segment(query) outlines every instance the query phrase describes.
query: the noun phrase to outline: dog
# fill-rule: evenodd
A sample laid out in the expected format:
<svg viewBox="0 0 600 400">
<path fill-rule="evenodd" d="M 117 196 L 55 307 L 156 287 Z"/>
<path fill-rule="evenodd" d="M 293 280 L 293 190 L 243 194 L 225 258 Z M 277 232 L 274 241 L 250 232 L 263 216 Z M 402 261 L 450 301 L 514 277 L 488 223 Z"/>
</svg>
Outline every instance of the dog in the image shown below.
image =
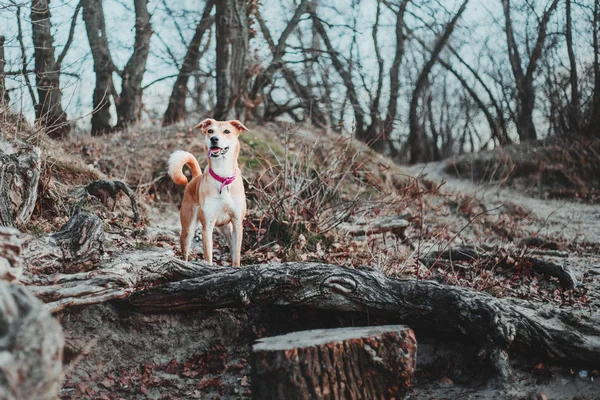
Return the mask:
<svg viewBox="0 0 600 400">
<path fill-rule="evenodd" d="M 240 263 L 243 232 L 243 223 L 246 213 L 246 197 L 240 169 L 238 165 L 238 157 L 240 148 L 239 135 L 248 130 L 239 120 L 221 121 L 206 119 L 193 128 L 201 129 L 204 136 L 205 148 L 208 159 L 208 164 L 203 173 L 197 160 L 191 153 L 179 150 L 172 153 L 168 162 L 168 172 L 172 180 L 177 184 L 186 186 L 180 211 L 181 231 L 180 245 L 183 260 L 187 261 L 192 239 L 199 220 L 202 225 L 202 234 L 204 258 L 211 265 L 213 261 L 213 231 L 216 226 L 225 237 L 229 244 L 233 266 L 239 267 Z M 192 177 L 190 182 L 181 171 L 185 164 L 191 169 Z"/>
</svg>

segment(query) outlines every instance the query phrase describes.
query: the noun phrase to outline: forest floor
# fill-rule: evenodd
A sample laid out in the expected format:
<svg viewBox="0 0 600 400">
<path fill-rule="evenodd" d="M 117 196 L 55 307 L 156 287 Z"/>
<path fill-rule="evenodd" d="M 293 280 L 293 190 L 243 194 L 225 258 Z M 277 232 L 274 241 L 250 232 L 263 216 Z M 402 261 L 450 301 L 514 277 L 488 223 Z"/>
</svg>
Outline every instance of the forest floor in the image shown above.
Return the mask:
<svg viewBox="0 0 600 400">
<path fill-rule="evenodd" d="M 583 173 L 579 183 L 590 181 L 590 189 L 576 198 L 582 186 L 571 186 L 562 199 L 547 199 L 542 190 L 549 182 L 539 180 L 545 164 L 541 162 L 529 177 L 521 177 L 514 186 L 507 175 L 463 178 L 468 168 L 479 168 L 475 157 L 403 168 L 347 137 L 283 125 L 269 124 L 243 134 L 240 158 L 249 205 L 244 238 L 242 265 L 287 261 L 313 261 L 377 270 L 393 277 L 435 280 L 446 284 L 470 287 L 500 297 L 511 296 L 538 302 L 551 302 L 562 308 L 597 309 L 600 305 L 600 208 L 597 203 L 598 183 Z M 59 314 L 67 340 L 65 356 L 66 380 L 60 397 L 64 399 L 250 398 L 249 351 L 256 338 L 305 329 L 394 322 L 358 314 L 336 315 L 304 309 L 271 309 L 223 310 L 186 313 L 143 315 L 121 310 L 116 303 L 66 309 Z M 202 166 L 203 142 L 191 130 L 181 127 L 162 129 L 147 126 L 98 138 L 83 134 L 73 137 L 64 146 L 39 142 L 45 153 L 38 210 L 25 230 L 37 236 L 55 231 L 68 219 L 74 189 L 101 177 L 123 180 L 136 191 L 142 205 L 142 222 L 134 223 L 126 200 L 120 200 L 113 212 L 99 204 L 95 210 L 104 221 L 106 234 L 105 261 L 123 253 L 179 255 L 178 206 L 183 192 L 165 177 L 166 160 L 171 151 L 182 148 L 197 155 Z M 416 332 L 419 345 L 415 382 L 408 399 L 523 399 L 543 393 L 550 399 L 600 399 L 600 371 L 573 365 L 555 365 L 547 360 L 526 358 L 511 354 L 514 376 L 507 388 L 497 389 L 488 385 L 491 372 L 477 356 L 478 349 L 461 338 L 440 338 L 428 332 Z M 532 256 L 570 267 L 580 285 L 572 289 L 562 288 L 557 279 L 535 273 L 525 260 Z M 424 261 L 453 246 L 485 247 L 486 259 L 441 263 Z M 406 221 L 406 229 L 370 234 L 369 228 L 390 222 Z M 229 265 L 229 254 L 217 240 L 214 257 L 218 265 Z M 200 234 L 195 238 L 193 259 L 202 260 Z M 527 193 L 520 185 L 537 187 L 536 193 Z"/>
</svg>

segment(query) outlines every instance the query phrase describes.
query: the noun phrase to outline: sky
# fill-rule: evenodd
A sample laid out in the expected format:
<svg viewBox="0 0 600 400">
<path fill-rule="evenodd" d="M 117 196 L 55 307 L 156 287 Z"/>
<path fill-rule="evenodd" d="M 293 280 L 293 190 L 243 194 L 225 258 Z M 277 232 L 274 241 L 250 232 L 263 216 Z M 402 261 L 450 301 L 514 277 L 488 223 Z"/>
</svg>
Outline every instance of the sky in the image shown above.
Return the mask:
<svg viewBox="0 0 600 400">
<path fill-rule="evenodd" d="M 172 57 L 181 62 L 197 21 L 204 8 L 204 2 L 188 0 L 173 2 L 166 0 L 149 0 L 149 7 L 154 34 L 151 40 L 151 50 L 143 85 L 150 85 L 144 91 L 144 121 L 155 121 L 163 115 L 175 77 L 161 79 L 178 73 Z M 501 70 L 508 71 L 500 0 L 471 0 L 465 13 L 451 40 L 451 44 L 476 68 L 480 66 L 488 71 Z M 361 100 L 366 104 L 375 85 L 377 64 L 372 44 L 371 31 L 375 18 L 375 0 L 330 0 L 319 4 L 319 12 L 332 26 L 330 34 L 337 49 L 347 56 L 352 43 L 352 33 L 348 27 L 356 19 L 357 33 L 354 56 L 361 56 L 360 72 L 364 75 L 367 88 L 360 88 Z M 83 129 L 89 126 L 92 94 L 95 79 L 92 67 L 92 60 L 81 12 L 77 20 L 73 44 L 63 64 L 66 71 L 77 76 L 62 75 L 63 105 L 68 115 Z M 111 52 L 116 65 L 122 69 L 130 55 L 134 40 L 134 23 L 133 2 L 125 0 L 104 0 L 104 8 Z M 34 68 L 28 2 L 14 3 L 8 0 L 0 0 L 0 35 L 6 36 L 5 50 L 7 62 L 6 71 L 20 70 L 20 50 L 16 37 L 16 4 L 22 4 L 23 32 L 30 68 Z M 420 2 L 429 6 L 420 8 L 410 7 L 405 23 L 433 43 L 434 35 L 422 26 L 427 23 L 443 24 L 458 7 L 458 1 L 452 0 Z M 52 0 L 51 7 L 54 37 L 58 55 L 66 40 L 73 11 L 79 0 Z M 276 39 L 294 10 L 294 2 L 290 0 L 262 0 L 261 12 Z M 394 30 L 395 16 L 383 5 L 379 40 L 385 64 L 384 89 L 388 84 L 388 71 L 392 61 L 395 44 Z M 411 83 L 423 63 L 424 52 L 413 45 L 415 51 L 408 51 L 402 71 L 403 78 L 402 99 L 408 98 Z M 21 77 L 11 76 L 7 87 L 16 88 L 11 94 L 13 108 L 22 111 L 29 120 L 33 119 L 32 103 Z M 269 63 L 270 53 L 260 35 L 251 44 L 255 61 L 265 65 Z M 589 43 L 582 39 L 586 25 L 575 23 L 578 56 L 589 57 Z M 201 62 L 201 71 L 207 75 L 214 75 L 214 38 L 208 52 Z M 305 19 L 300 24 L 301 36 L 309 46 L 310 22 Z M 519 34 L 530 28 L 525 20 L 515 20 L 515 26 Z M 525 10 L 529 14 L 540 11 L 546 2 L 542 0 L 533 0 L 537 8 Z M 290 52 L 286 59 L 292 61 L 304 57 L 300 52 Z M 288 43 L 293 46 L 299 44 L 299 36 L 294 35 Z M 514 1 L 514 8 L 524 7 L 524 0 Z M 176 15 L 180 30 L 176 27 L 170 14 Z M 387 94 L 383 93 L 382 106 L 387 104 Z M 338 101 L 343 101 L 344 93 L 339 90 Z M 120 87 L 119 77 L 115 74 L 115 86 Z M 335 73 L 330 73 L 331 79 L 339 81 Z M 551 31 L 557 27 L 555 23 L 549 27 Z M 401 110 L 407 106 L 400 101 Z"/>
</svg>

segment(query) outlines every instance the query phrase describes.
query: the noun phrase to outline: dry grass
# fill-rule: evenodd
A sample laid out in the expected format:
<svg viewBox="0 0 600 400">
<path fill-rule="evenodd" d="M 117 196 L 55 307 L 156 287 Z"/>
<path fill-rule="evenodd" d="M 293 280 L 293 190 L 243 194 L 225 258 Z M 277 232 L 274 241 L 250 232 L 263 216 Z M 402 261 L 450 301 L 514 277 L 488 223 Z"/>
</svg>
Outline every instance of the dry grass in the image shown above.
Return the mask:
<svg viewBox="0 0 600 400">
<path fill-rule="evenodd" d="M 600 196 L 600 139 L 575 138 L 565 139 L 552 138 L 542 141 L 517 145 L 474 154 L 470 154 L 459 157 L 447 165 L 445 172 L 480 183 L 489 183 L 510 186 L 526 192 L 537 197 L 552 198 L 578 198 L 588 202 L 599 202 Z"/>
</svg>

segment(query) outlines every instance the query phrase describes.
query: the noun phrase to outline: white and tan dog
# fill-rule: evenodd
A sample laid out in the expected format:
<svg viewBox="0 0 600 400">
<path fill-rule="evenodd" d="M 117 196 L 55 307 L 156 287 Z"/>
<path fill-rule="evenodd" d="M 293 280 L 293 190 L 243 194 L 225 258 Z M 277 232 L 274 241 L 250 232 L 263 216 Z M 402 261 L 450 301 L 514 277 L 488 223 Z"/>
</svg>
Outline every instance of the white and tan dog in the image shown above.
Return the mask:
<svg viewBox="0 0 600 400">
<path fill-rule="evenodd" d="M 191 242 L 199 220 L 202 225 L 202 239 L 205 260 L 212 265 L 213 259 L 213 230 L 217 226 L 229 242 L 233 266 L 240 266 L 241 249 L 243 228 L 242 224 L 246 214 L 246 197 L 240 169 L 238 165 L 238 157 L 240 146 L 238 137 L 241 132 L 248 130 L 242 123 L 236 120 L 228 121 L 217 121 L 213 119 L 206 119 L 193 128 L 202 129 L 205 139 L 205 149 L 208 156 L 208 164 L 203 174 L 196 158 L 190 152 L 176 151 L 171 154 L 168 164 L 168 172 L 175 183 L 186 186 L 183 200 L 180 211 L 181 228 L 181 251 L 183 259 L 187 260 Z M 193 179 L 189 182 L 182 172 L 182 167 L 186 164 L 190 167 Z"/>
</svg>

